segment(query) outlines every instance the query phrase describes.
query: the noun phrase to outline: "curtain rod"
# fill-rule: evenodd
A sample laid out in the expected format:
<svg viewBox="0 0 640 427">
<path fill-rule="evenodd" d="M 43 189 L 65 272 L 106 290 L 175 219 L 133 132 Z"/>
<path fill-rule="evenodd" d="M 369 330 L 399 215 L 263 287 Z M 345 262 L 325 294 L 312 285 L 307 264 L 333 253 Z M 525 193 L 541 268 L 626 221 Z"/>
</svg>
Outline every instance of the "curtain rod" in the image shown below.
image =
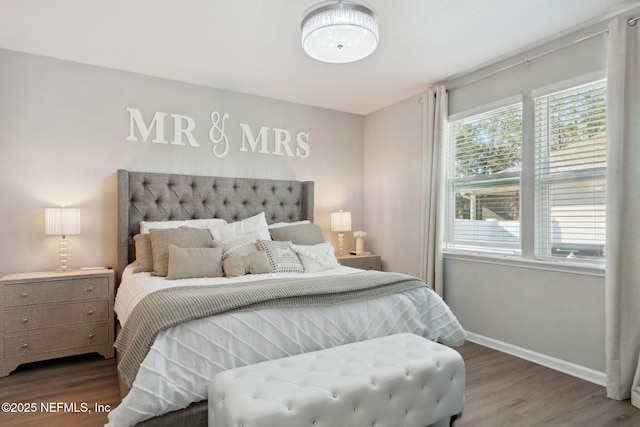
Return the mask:
<svg viewBox="0 0 640 427">
<path fill-rule="evenodd" d="M 481 76 L 455 86 L 450 89 L 455 89 L 469 85 L 515 67 L 522 65 L 530 65 L 531 61 L 571 46 L 585 41 L 608 32 L 608 28 L 570 42 L 550 50 L 541 53 L 493 71 Z M 627 22 L 629 26 L 634 26 L 639 19 L 640 21 L 640 16 L 637 16 L 628 20 Z"/>
</svg>

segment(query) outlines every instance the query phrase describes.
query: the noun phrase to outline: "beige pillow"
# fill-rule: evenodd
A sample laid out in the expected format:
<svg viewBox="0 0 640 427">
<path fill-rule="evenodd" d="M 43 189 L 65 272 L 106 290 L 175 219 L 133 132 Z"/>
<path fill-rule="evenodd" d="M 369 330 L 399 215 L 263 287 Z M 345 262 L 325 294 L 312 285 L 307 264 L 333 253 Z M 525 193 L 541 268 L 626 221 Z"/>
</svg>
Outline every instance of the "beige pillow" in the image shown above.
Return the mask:
<svg viewBox="0 0 640 427">
<path fill-rule="evenodd" d="M 165 229 L 151 229 L 150 233 L 153 261 L 153 268 L 152 275 L 165 276 L 168 274 L 168 266 L 169 246 L 172 245 L 183 248 L 213 248 L 213 239 L 210 233 L 207 229 L 200 229 L 185 227 Z"/>
<path fill-rule="evenodd" d="M 230 256 L 225 258 L 222 262 L 224 272 L 227 277 L 236 277 L 245 275 L 247 272 L 244 265 L 243 261 L 242 256 Z"/>
<path fill-rule="evenodd" d="M 184 227 L 197 228 L 203 229 L 208 227 L 227 223 L 224 219 L 216 218 L 209 219 L 176 220 L 158 221 L 140 221 L 140 234 L 148 234 L 150 229 L 160 229 Z"/>
<path fill-rule="evenodd" d="M 229 256 L 222 261 L 223 268 L 226 276 L 229 277 L 237 277 L 246 274 L 260 274 L 273 272 L 273 268 L 272 268 L 267 255 L 263 250 L 258 252 L 253 252 L 244 256 Z"/>
<path fill-rule="evenodd" d="M 153 261 L 150 234 L 138 234 L 134 236 L 136 256 L 136 262 L 132 271 L 133 273 L 148 272 L 153 271 Z"/>
<path fill-rule="evenodd" d="M 244 261 L 248 259 L 249 263 L 249 273 L 254 274 L 259 274 L 270 273 L 274 271 L 270 263 L 266 252 L 262 251 L 258 251 L 250 254 L 246 256 L 242 257 Z"/>
<path fill-rule="evenodd" d="M 168 273 L 166 278 L 170 280 L 190 278 L 213 277 L 223 277 L 222 260 L 222 248 L 181 248 L 174 245 L 169 245 L 168 266 Z"/>
</svg>

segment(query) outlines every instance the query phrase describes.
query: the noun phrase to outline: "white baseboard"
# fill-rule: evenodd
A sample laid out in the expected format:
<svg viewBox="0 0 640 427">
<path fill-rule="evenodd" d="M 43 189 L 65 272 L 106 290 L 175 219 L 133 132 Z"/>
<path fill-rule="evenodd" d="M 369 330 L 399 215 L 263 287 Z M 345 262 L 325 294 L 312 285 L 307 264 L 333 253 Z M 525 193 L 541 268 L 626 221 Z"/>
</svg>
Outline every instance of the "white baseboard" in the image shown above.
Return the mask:
<svg viewBox="0 0 640 427">
<path fill-rule="evenodd" d="M 560 359 L 497 340 L 467 331 L 467 340 L 529 361 L 558 371 L 590 382 L 602 386 L 606 386 L 606 374 L 602 372 Z"/>
</svg>

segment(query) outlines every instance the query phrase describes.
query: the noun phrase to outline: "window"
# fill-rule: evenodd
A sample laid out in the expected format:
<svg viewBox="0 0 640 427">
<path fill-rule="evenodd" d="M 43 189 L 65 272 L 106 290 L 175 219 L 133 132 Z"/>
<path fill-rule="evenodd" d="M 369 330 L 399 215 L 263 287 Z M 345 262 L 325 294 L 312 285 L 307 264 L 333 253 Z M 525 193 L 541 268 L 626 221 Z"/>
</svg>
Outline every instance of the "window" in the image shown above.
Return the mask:
<svg viewBox="0 0 640 427">
<path fill-rule="evenodd" d="M 451 249 L 466 249 L 513 254 L 520 252 L 520 174 L 522 155 L 522 103 L 519 103 L 451 122 L 449 128 L 447 182 L 446 235 L 445 247 Z"/>
<path fill-rule="evenodd" d="M 606 109 L 605 82 L 601 81 L 540 97 L 535 99 L 535 216 L 535 256 L 542 258 L 560 258 L 589 261 L 604 260 L 606 205 L 606 141 L 605 137 Z"/>
<path fill-rule="evenodd" d="M 593 82 L 593 74 L 534 91 L 532 98 L 515 103 L 513 98 L 503 102 L 501 108 L 488 108 L 481 114 L 464 114 L 450 118 L 447 157 L 444 249 L 450 251 L 467 251 L 550 261 L 559 261 L 603 266 L 606 254 L 606 85 L 604 80 Z M 523 212 L 521 206 L 532 207 Z M 522 176 L 523 165 L 528 173 Z"/>
</svg>

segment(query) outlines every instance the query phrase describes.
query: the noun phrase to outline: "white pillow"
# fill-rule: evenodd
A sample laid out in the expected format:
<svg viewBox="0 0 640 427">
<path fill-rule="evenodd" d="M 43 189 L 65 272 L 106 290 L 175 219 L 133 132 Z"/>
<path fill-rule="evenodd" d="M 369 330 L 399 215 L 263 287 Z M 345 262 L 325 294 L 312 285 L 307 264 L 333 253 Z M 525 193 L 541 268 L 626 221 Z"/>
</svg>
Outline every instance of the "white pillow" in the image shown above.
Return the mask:
<svg viewBox="0 0 640 427">
<path fill-rule="evenodd" d="M 177 228 L 185 226 L 191 228 L 206 229 L 210 227 L 210 226 L 226 224 L 227 223 L 224 219 L 218 218 L 213 218 L 209 219 L 178 220 L 164 221 L 140 221 L 140 234 L 148 234 L 150 229 L 162 229 Z"/>
<path fill-rule="evenodd" d="M 257 233 L 253 233 L 225 240 L 214 240 L 214 247 L 222 247 L 222 258 L 223 260 L 230 256 L 245 256 L 251 253 L 259 250 L 257 243 L 259 236 Z"/>
<path fill-rule="evenodd" d="M 305 272 L 312 272 L 337 268 L 341 267 L 334 254 L 334 248 L 330 243 L 325 242 L 314 245 L 298 245 L 292 244 L 290 247 L 298 256 L 304 268 Z"/>
<path fill-rule="evenodd" d="M 269 229 L 276 228 L 286 227 L 287 226 L 299 224 L 308 224 L 311 222 L 308 220 L 301 220 L 303 221 L 289 222 L 282 222 L 270 224 L 268 227 Z"/>
<path fill-rule="evenodd" d="M 304 273 L 304 268 L 297 254 L 292 250 L 290 241 L 279 241 L 263 240 L 258 240 L 258 245 L 262 250 L 266 252 L 273 270 L 277 273 Z"/>
<path fill-rule="evenodd" d="M 216 240 L 226 241 L 251 234 L 257 234 L 261 240 L 271 240 L 271 238 L 266 220 L 265 214 L 263 211 L 262 213 L 246 219 L 227 224 L 213 225 L 208 227 L 208 228 L 215 241 Z"/>
</svg>

